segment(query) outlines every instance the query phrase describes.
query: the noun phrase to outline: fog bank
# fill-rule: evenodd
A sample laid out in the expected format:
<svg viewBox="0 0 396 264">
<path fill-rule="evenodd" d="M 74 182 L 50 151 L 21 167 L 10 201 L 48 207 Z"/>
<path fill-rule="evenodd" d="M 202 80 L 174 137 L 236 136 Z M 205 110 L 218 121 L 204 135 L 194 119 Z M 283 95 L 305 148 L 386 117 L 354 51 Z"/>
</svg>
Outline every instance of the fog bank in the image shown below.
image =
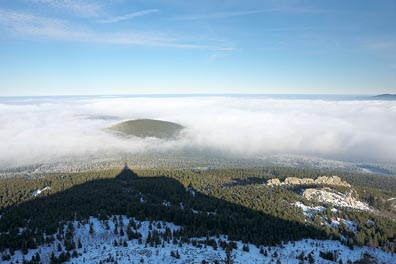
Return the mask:
<svg viewBox="0 0 396 264">
<path fill-rule="evenodd" d="M 11 99 L 0 98 L 0 166 L 5 167 L 32 163 L 52 161 L 66 157 L 108 154 L 121 152 L 140 153 L 147 151 L 169 151 L 190 148 L 209 149 L 242 156 L 261 157 L 273 154 L 297 154 L 331 158 L 341 160 L 369 162 L 396 162 L 396 102 L 390 101 L 334 100 L 270 98 L 258 97 L 193 96 L 195 97 L 90 97 L 16 98 Z M 143 139 L 137 138 L 125 139 L 116 137 L 103 130 L 116 122 L 139 118 L 149 118 L 176 122 L 186 127 L 180 138 L 170 141 L 149 138 Z"/>
</svg>

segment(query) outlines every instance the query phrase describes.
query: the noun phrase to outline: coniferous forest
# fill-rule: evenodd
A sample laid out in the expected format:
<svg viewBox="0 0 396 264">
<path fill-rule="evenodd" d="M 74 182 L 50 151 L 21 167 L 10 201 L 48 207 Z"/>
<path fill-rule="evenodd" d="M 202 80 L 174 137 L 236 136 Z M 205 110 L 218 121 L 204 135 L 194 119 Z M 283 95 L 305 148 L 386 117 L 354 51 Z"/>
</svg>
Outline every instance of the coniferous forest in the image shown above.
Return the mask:
<svg viewBox="0 0 396 264">
<path fill-rule="evenodd" d="M 372 210 L 367 211 L 350 208 L 335 208 L 330 204 L 324 205 L 326 208 L 308 217 L 295 203 L 300 202 L 305 204 L 320 205 L 314 201 L 307 201 L 301 194 L 301 190 L 313 186 L 267 186 L 267 180 L 274 178 L 284 179 L 287 177 L 314 178 L 336 172 L 278 167 L 269 167 L 246 169 L 229 169 L 207 170 L 192 169 L 174 170 L 132 170 L 127 167 L 121 170 L 110 170 L 63 174 L 46 174 L 31 178 L 12 178 L 0 180 L 1 207 L 0 230 L 0 252 L 9 249 L 10 254 L 16 250 L 25 252 L 60 238 L 64 241 L 64 246 L 69 255 L 77 246 L 71 234 L 65 235 L 60 230 L 71 221 L 88 222 L 90 215 L 105 221 L 111 220 L 114 215 L 125 215 L 141 221 L 160 221 L 171 222 L 183 228 L 172 236 L 178 238 L 177 243 L 188 243 L 192 237 L 209 237 L 225 235 L 232 241 L 240 241 L 257 245 L 276 246 L 283 242 L 300 240 L 306 238 L 339 240 L 351 248 L 364 245 L 386 251 L 395 252 L 396 227 L 394 206 L 391 197 L 395 197 L 396 179 L 392 176 L 358 174 L 337 172 L 341 178 L 351 183 L 355 191 L 354 195 L 369 205 Z M 345 219 L 356 224 L 355 231 L 342 223 L 337 226 L 330 225 L 333 218 Z M 139 238 L 139 234 L 127 228 L 121 232 L 126 232 L 129 238 Z M 333 187 L 342 193 L 347 187 Z M 381 177 L 379 182 L 375 177 Z M 37 190 L 42 190 L 38 195 Z"/>
</svg>

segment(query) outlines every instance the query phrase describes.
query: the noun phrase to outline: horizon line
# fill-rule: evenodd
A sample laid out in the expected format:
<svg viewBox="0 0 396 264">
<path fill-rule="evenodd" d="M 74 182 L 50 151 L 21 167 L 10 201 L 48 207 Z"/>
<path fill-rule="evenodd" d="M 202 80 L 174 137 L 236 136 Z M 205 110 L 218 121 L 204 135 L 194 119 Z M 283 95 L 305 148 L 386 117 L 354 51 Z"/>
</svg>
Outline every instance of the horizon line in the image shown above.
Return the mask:
<svg viewBox="0 0 396 264">
<path fill-rule="evenodd" d="M 0 95 L 0 98 L 23 97 L 78 97 L 111 96 L 233 96 L 244 95 L 255 96 L 271 95 L 280 96 L 284 95 L 307 96 L 372 96 L 379 95 L 388 94 L 392 95 L 392 93 L 116 93 L 112 94 L 59 94 L 37 95 Z"/>
</svg>

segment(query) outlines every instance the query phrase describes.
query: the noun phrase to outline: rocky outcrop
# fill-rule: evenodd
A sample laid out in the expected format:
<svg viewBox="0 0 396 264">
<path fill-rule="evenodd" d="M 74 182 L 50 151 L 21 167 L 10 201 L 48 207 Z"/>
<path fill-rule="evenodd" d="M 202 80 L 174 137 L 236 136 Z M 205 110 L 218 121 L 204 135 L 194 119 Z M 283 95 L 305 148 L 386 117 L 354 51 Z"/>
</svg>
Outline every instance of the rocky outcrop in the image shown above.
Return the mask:
<svg viewBox="0 0 396 264">
<path fill-rule="evenodd" d="M 345 181 L 341 181 L 343 180 L 338 176 L 321 176 L 316 179 L 315 180 L 310 178 L 304 178 L 290 177 L 286 178 L 284 182 L 282 182 L 278 179 L 277 178 L 268 180 L 267 185 L 271 186 L 286 185 L 326 185 L 341 186 L 350 187 L 350 184 Z"/>
<path fill-rule="evenodd" d="M 308 200 L 314 201 L 331 204 L 337 206 L 344 207 L 348 207 L 363 210 L 371 210 L 367 204 L 360 201 L 356 198 L 355 199 L 356 193 L 353 189 L 345 193 L 338 192 L 329 188 L 315 189 L 311 188 L 305 190 L 302 195 L 302 196 Z"/>
<path fill-rule="evenodd" d="M 285 179 L 284 183 L 287 184 L 293 185 L 298 184 L 314 184 L 314 180 L 310 178 L 301 178 L 293 177 L 289 177 Z"/>
<path fill-rule="evenodd" d="M 275 179 L 271 179 L 267 181 L 267 185 L 272 186 L 274 186 L 281 185 L 281 181 L 277 178 L 273 178 Z"/>
<path fill-rule="evenodd" d="M 336 176 L 326 177 L 328 176 L 319 176 L 315 181 L 316 184 L 330 185 L 334 185 L 350 187 L 350 184 L 345 181 L 342 181 L 340 177 Z"/>
<path fill-rule="evenodd" d="M 389 201 L 388 202 L 392 203 L 391 204 L 392 209 L 395 210 L 396 210 L 396 198 L 391 198 L 387 200 Z"/>
</svg>

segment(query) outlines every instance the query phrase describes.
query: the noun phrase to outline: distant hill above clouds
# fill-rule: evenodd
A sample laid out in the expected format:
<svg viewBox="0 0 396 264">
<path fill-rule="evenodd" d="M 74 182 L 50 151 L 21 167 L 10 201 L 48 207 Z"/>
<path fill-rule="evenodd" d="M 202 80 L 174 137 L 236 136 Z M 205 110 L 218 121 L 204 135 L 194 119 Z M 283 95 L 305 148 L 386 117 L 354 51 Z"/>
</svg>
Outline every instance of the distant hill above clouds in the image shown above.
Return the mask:
<svg viewBox="0 0 396 264">
<path fill-rule="evenodd" d="M 118 123 L 110 127 L 108 130 L 116 133 L 122 136 L 128 137 L 132 136 L 144 138 L 149 137 L 153 137 L 162 139 L 166 139 L 175 138 L 178 134 L 184 127 L 182 125 L 175 123 L 166 121 L 149 119 L 138 119 L 136 120 L 131 120 Z"/>
<path fill-rule="evenodd" d="M 370 97 L 370 99 L 375 100 L 396 100 L 396 94 L 381 94 L 379 95 L 378 95 Z"/>
</svg>

